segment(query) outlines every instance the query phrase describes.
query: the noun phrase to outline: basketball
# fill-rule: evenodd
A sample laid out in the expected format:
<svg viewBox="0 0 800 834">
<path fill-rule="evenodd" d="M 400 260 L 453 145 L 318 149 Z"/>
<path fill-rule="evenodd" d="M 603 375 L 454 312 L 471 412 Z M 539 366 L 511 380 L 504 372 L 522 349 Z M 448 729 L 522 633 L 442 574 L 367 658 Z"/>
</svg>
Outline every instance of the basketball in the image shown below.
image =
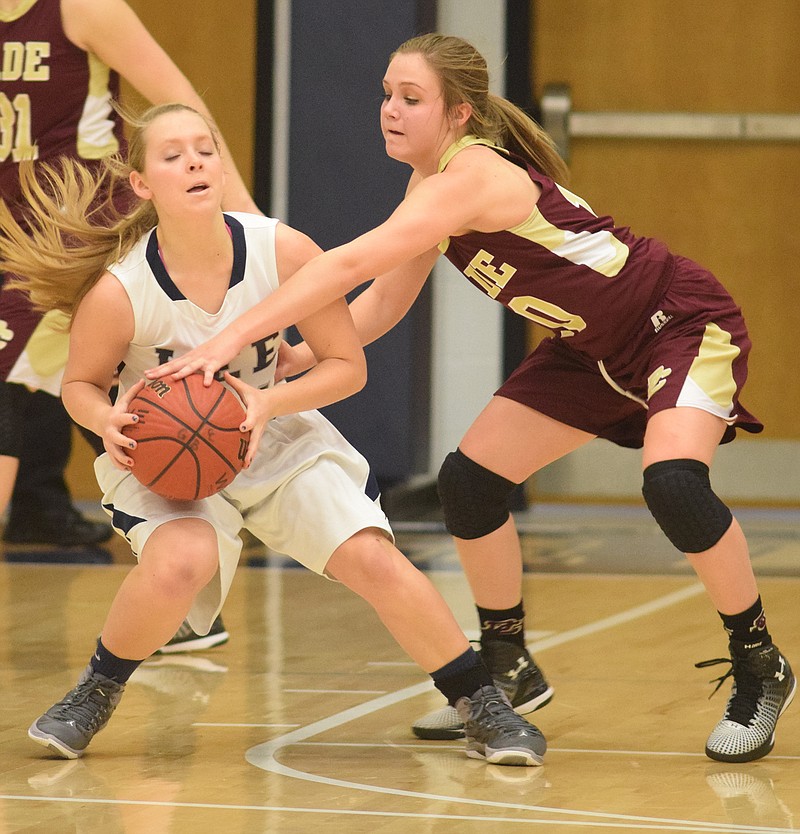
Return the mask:
<svg viewBox="0 0 800 834">
<path fill-rule="evenodd" d="M 131 402 L 129 412 L 138 415 L 138 422 L 125 427 L 124 434 L 137 442 L 137 447 L 128 453 L 134 462 L 131 472 L 146 488 L 164 497 L 175 500 L 199 500 L 214 494 L 227 486 L 242 469 L 249 441 L 249 432 L 243 433 L 239 429 L 246 412 L 237 395 L 223 383 L 215 380 L 210 387 L 204 387 L 202 375 L 194 374 L 179 380 L 170 376 L 150 381 Z"/>
</svg>

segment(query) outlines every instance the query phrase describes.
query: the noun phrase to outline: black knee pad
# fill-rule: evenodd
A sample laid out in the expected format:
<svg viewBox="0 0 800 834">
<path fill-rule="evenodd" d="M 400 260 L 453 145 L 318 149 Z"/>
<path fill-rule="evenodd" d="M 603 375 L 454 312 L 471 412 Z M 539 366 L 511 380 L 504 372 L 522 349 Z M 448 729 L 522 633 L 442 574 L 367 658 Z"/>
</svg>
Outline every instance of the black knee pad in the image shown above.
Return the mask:
<svg viewBox="0 0 800 834">
<path fill-rule="evenodd" d="M 673 459 L 654 463 L 644 470 L 642 491 L 648 507 L 664 533 L 676 548 L 685 553 L 699 553 L 709 549 L 721 539 L 732 523 L 732 513 L 711 489 L 708 465 L 693 459 Z"/>
<path fill-rule="evenodd" d="M 21 453 L 23 417 L 26 401 L 30 395 L 25 386 L 0 381 L 0 456 L 19 458 Z"/>
<path fill-rule="evenodd" d="M 447 455 L 440 470 L 438 478 L 438 492 L 444 513 L 445 524 L 449 534 L 462 539 L 476 539 L 495 531 L 504 524 L 509 517 L 509 498 L 517 484 L 485 468 L 463 454 L 459 449 Z"/>
</svg>

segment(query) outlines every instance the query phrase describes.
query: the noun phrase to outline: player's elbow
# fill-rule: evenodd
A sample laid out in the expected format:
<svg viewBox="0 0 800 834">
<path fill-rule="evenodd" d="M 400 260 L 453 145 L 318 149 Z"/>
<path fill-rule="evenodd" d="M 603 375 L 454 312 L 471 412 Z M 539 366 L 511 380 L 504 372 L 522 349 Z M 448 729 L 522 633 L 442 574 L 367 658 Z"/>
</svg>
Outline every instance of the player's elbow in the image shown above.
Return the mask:
<svg viewBox="0 0 800 834">
<path fill-rule="evenodd" d="M 357 393 L 363 389 L 367 383 L 368 375 L 366 359 L 362 351 L 359 357 L 353 358 L 350 362 L 349 376 L 352 389 L 349 396 Z"/>
<path fill-rule="evenodd" d="M 327 260 L 326 272 L 338 290 L 338 297 L 343 297 L 360 286 L 371 280 L 374 276 L 365 266 L 364 261 L 348 249 L 346 245 L 321 254 L 320 258 Z"/>
</svg>

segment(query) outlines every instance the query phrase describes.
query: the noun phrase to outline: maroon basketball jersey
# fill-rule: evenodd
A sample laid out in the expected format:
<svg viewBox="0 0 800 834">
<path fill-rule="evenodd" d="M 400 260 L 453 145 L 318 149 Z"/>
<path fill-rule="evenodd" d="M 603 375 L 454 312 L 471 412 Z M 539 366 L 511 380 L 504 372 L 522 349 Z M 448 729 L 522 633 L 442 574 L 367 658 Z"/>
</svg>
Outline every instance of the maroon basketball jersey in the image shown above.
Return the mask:
<svg viewBox="0 0 800 834">
<path fill-rule="evenodd" d="M 99 159 L 117 151 L 122 145 L 122 123 L 109 104 L 119 93 L 119 77 L 94 56 L 76 47 L 64 34 L 61 17 L 60 0 L 36 0 L 31 4 L 22 3 L 19 12 L 0 13 L 0 115 L 0 196 L 12 203 L 18 194 L 18 163 L 24 159 L 52 160 L 63 155 L 88 160 Z"/>
<path fill-rule="evenodd" d="M 660 241 L 634 236 L 628 228 L 616 227 L 611 217 L 596 215 L 584 201 L 510 153 L 508 159 L 525 168 L 542 193 L 532 213 L 524 222 L 508 230 L 490 233 L 472 232 L 447 239 L 440 247 L 448 259 L 479 289 L 519 315 L 553 330 L 565 343 L 597 360 L 616 354 L 651 317 L 653 304 L 662 296 L 671 279 L 675 260 Z M 441 171 L 458 151 L 472 144 L 492 144 L 467 136 L 448 149 L 439 165 Z"/>
</svg>

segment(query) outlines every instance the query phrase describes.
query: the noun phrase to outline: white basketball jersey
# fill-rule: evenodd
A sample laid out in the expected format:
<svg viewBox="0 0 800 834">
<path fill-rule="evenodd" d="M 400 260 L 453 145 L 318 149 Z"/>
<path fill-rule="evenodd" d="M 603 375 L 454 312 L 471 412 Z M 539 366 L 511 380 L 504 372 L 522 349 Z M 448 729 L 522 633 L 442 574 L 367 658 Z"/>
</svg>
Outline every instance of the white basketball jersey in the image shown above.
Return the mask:
<svg viewBox="0 0 800 834">
<path fill-rule="evenodd" d="M 155 228 L 144 236 L 124 259 L 108 268 L 121 282 L 129 297 L 133 309 L 135 329 L 120 375 L 120 391 L 125 390 L 142 378 L 146 369 L 154 367 L 205 342 L 276 289 L 279 285 L 275 249 L 276 219 L 245 213 L 226 213 L 225 218 L 230 230 L 234 253 L 232 273 L 225 298 L 218 312 L 208 313 L 186 298 L 172 281 L 160 257 Z M 272 386 L 280 334 L 276 333 L 253 343 L 240 352 L 225 369 L 254 387 L 262 389 Z"/>
</svg>

